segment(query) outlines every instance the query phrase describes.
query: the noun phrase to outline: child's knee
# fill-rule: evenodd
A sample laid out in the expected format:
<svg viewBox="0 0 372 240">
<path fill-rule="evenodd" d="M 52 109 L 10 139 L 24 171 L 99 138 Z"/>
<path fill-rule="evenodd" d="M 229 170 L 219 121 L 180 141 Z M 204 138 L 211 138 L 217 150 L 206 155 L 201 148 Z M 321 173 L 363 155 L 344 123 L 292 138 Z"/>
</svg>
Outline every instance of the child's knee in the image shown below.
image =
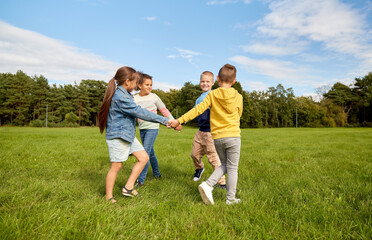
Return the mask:
<svg viewBox="0 0 372 240">
<path fill-rule="evenodd" d="M 114 164 L 111 166 L 111 170 L 116 172 L 120 171 L 120 170 L 122 166 L 122 164 Z"/>
<path fill-rule="evenodd" d="M 148 154 L 145 154 L 141 155 L 141 157 L 137 160 L 140 162 L 146 164 L 149 160 L 149 155 Z"/>
</svg>

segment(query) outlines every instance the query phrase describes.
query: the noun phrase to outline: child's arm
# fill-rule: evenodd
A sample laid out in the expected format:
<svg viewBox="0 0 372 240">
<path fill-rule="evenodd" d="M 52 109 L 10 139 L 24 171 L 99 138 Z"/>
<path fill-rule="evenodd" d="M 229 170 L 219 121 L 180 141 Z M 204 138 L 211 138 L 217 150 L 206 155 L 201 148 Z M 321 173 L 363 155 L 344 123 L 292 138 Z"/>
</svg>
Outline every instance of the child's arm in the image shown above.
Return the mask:
<svg viewBox="0 0 372 240">
<path fill-rule="evenodd" d="M 119 105 L 121 111 L 133 117 L 148 121 L 153 122 L 159 123 L 165 125 L 168 123 L 168 119 L 162 116 L 160 116 L 148 110 L 143 108 L 135 103 L 132 99 L 128 97 L 124 97 L 119 100 L 115 101 L 114 103 Z"/>
<path fill-rule="evenodd" d="M 211 106 L 211 94 L 208 94 L 203 101 L 190 110 L 182 116 L 176 120 L 181 124 L 191 120 L 200 115 Z"/>
<path fill-rule="evenodd" d="M 242 96 L 240 96 L 238 104 L 239 104 L 238 107 L 238 112 L 240 118 L 242 116 L 243 108 L 243 100 Z"/>
<path fill-rule="evenodd" d="M 156 98 L 155 104 L 157 108 L 162 114 L 165 118 L 166 117 L 171 120 L 174 120 L 174 118 L 171 114 L 169 110 L 167 109 L 165 105 L 159 97 L 155 94 L 157 99 Z"/>
</svg>

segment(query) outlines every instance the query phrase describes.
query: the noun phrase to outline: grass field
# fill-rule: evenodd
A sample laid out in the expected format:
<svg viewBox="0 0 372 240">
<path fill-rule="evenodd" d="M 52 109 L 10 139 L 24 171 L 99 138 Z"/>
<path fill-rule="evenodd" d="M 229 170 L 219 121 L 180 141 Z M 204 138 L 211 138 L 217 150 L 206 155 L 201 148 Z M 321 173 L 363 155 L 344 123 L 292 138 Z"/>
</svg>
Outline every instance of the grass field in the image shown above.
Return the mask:
<svg viewBox="0 0 372 240">
<path fill-rule="evenodd" d="M 204 205 L 197 189 L 199 182 L 191 181 L 194 170 L 190 154 L 194 134 L 198 129 L 185 127 L 181 133 L 161 127 L 155 147 L 162 175 L 162 180 L 153 179 L 151 169 L 144 186 L 138 189 L 142 197 L 129 199 L 120 196 L 121 188 L 126 181 L 135 160 L 131 157 L 124 165 L 118 176 L 114 193 L 118 201 L 115 206 L 104 201 L 105 177 L 109 168 L 108 153 L 104 137 L 97 128 L 58 129 L 22 128 L 2 128 L 0 130 L 0 239 L 372 239 L 372 129 L 349 129 L 343 128 L 321 129 L 243 129 L 237 196 L 243 200 L 241 204 L 230 206 L 225 205 L 225 191 L 221 189 L 213 190 L 215 205 L 210 206 Z M 206 180 L 213 170 L 204 157 L 206 168 L 201 180 Z"/>
</svg>

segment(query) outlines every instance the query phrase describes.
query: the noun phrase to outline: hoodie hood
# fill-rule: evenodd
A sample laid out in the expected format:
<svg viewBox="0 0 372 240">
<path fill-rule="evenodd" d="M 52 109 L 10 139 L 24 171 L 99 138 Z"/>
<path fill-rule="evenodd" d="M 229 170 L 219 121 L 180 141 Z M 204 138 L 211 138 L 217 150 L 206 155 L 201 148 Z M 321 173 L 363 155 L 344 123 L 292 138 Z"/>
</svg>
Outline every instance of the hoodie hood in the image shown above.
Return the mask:
<svg viewBox="0 0 372 240">
<path fill-rule="evenodd" d="M 233 113 L 237 108 L 238 105 L 239 107 L 239 95 L 238 91 L 233 88 L 219 88 L 215 90 L 214 95 L 219 101 L 222 107 L 229 113 Z"/>
</svg>

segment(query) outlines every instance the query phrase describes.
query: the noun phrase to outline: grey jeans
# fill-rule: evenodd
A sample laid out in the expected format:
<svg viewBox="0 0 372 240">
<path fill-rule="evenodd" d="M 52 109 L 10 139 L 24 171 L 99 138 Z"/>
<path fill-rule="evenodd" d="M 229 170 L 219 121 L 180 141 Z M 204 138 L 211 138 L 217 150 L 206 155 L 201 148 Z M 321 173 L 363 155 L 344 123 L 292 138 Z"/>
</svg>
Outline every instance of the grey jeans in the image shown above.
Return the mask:
<svg viewBox="0 0 372 240">
<path fill-rule="evenodd" d="M 227 200 L 231 200 L 235 199 L 236 189 L 238 177 L 238 167 L 240 155 L 241 143 L 241 138 L 237 137 L 231 137 L 227 138 L 223 138 L 214 140 L 215 147 L 218 154 L 221 162 L 221 166 L 214 171 L 207 181 L 206 181 L 208 185 L 213 187 L 221 177 L 227 173 Z"/>
</svg>

